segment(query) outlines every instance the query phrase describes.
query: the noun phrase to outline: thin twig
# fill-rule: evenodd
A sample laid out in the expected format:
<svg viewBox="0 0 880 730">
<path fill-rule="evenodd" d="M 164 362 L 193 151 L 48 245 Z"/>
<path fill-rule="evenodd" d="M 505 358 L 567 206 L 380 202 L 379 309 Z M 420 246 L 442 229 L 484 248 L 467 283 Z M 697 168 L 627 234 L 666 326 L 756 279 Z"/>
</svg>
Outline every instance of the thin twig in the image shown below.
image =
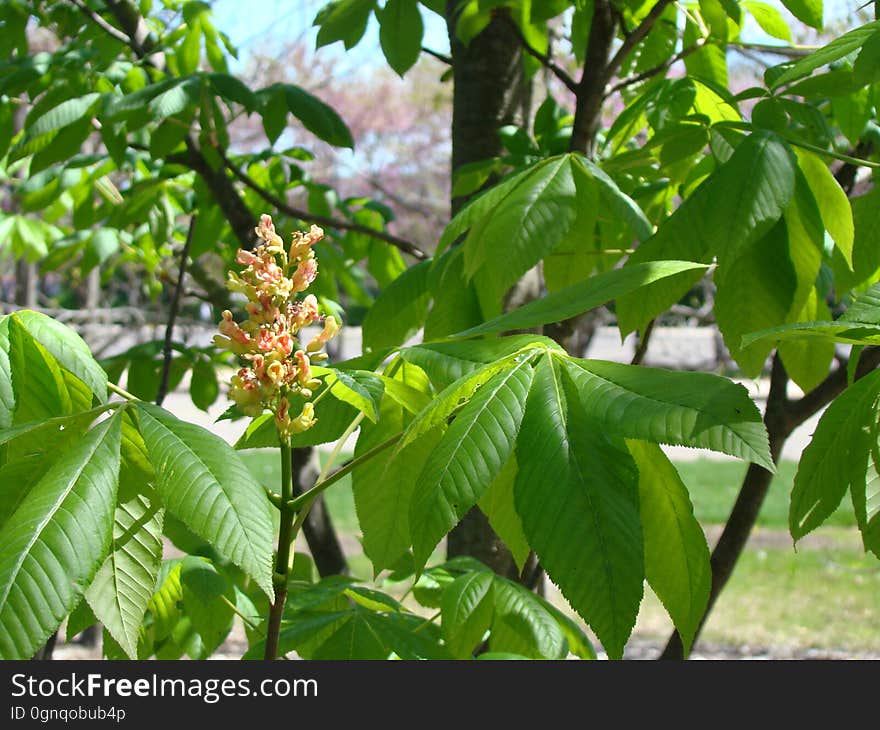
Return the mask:
<svg viewBox="0 0 880 730">
<path fill-rule="evenodd" d="M 361 224 L 317 215 L 295 208 L 263 188 L 231 162 L 221 149 L 215 148 L 223 160 L 226 167 L 235 177 L 274 207 L 292 217 L 311 223 L 326 227 L 361 233 L 387 242 L 420 261 L 428 259 L 429 255 L 410 242 L 382 231 L 378 231 Z"/>
<path fill-rule="evenodd" d="M 79 0 L 71 0 L 72 4 L 76 6 L 88 19 L 106 33 L 116 40 L 131 48 L 131 43 L 129 38 L 126 34 L 110 24 L 102 17 L 96 13 Z"/>
<path fill-rule="evenodd" d="M 650 341 L 654 328 L 656 319 L 652 319 L 646 326 L 643 333 L 640 334 L 639 342 L 637 348 L 631 361 L 631 365 L 638 365 L 642 363 L 647 352 Z"/>
<path fill-rule="evenodd" d="M 603 75 L 605 83 L 610 80 L 620 67 L 628 54 L 646 37 L 666 8 L 674 0 L 658 0 L 646 16 L 625 38 L 621 46 L 609 62 L 604 70 Z"/>
<path fill-rule="evenodd" d="M 793 59 L 799 59 L 809 55 L 819 47 L 807 46 L 779 46 L 766 44 L 737 42 L 729 42 L 728 46 L 734 49 L 741 49 L 778 55 Z"/>
<path fill-rule="evenodd" d="M 650 78 L 666 71 L 675 63 L 682 60 L 703 47 L 706 43 L 706 38 L 701 40 L 685 48 L 665 62 L 639 73 L 632 75 L 621 80 L 605 91 L 606 98 L 621 90 L 622 89 Z"/>
<path fill-rule="evenodd" d="M 508 17 L 509 24 L 513 28 L 524 51 L 539 61 L 550 71 L 573 93 L 577 93 L 578 85 L 575 79 L 569 75 L 566 71 L 553 62 L 549 55 L 541 52 L 531 46 L 519 27 L 516 22 Z"/>
<path fill-rule="evenodd" d="M 421 50 L 431 56 L 452 67 L 453 62 L 451 57 L 446 55 L 424 46 L 422 46 Z"/>
<path fill-rule="evenodd" d="M 191 216 L 185 242 L 181 252 L 177 283 L 172 297 L 166 329 L 163 347 L 163 366 L 155 404 L 161 406 L 167 394 L 169 382 L 173 349 L 172 344 L 174 326 L 179 310 L 180 302 L 182 295 L 187 262 L 195 225 L 199 214 L 195 213 Z"/>
</svg>

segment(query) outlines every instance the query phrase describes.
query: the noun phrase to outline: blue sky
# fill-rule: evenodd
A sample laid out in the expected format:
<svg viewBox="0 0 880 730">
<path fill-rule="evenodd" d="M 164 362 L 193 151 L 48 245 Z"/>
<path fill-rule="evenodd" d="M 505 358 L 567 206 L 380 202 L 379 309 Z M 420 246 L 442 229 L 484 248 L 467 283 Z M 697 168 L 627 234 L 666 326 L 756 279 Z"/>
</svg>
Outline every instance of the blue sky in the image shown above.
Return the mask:
<svg viewBox="0 0 880 730">
<path fill-rule="evenodd" d="M 213 4 L 217 27 L 226 33 L 240 50 L 240 58 L 243 62 L 249 54 L 287 39 L 306 37 L 313 48 L 317 30 L 312 28 L 313 18 L 327 0 L 252 0 L 246 3 L 239 0 L 215 0 Z M 340 42 L 325 48 L 320 52 L 337 54 L 341 62 L 355 68 L 368 64 L 383 62 L 378 39 L 378 23 L 371 18 L 366 36 L 354 50 L 346 53 Z M 434 13 L 424 10 L 425 28 L 425 45 L 441 52 L 448 53 L 448 42 L 444 21 Z M 854 9 L 867 0 L 825 0 L 825 23 L 852 15 Z M 780 43 L 762 33 L 750 17 L 743 36 L 754 42 Z M 780 9 L 787 20 L 798 23 L 783 7 L 779 0 L 762 0 L 768 4 Z"/>
</svg>

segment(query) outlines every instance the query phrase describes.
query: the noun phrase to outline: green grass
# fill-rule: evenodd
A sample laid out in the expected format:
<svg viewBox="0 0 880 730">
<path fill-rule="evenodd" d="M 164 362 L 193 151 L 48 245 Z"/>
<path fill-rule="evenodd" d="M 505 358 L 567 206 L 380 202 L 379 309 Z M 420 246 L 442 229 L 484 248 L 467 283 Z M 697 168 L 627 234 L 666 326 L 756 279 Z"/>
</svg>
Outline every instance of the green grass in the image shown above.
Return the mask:
<svg viewBox="0 0 880 730">
<path fill-rule="evenodd" d="M 677 462 L 676 467 L 690 493 L 697 519 L 704 525 L 717 525 L 725 523 L 738 494 L 747 467 L 745 463 L 737 461 L 721 461 L 706 459 Z M 797 464 L 791 461 L 784 461 L 779 464 L 777 473 L 772 480 L 767 497 L 758 518 L 758 526 L 787 531 L 790 497 Z M 830 526 L 851 527 L 857 525 L 851 502 L 847 497 L 836 512 L 830 516 L 825 525 Z"/>
</svg>

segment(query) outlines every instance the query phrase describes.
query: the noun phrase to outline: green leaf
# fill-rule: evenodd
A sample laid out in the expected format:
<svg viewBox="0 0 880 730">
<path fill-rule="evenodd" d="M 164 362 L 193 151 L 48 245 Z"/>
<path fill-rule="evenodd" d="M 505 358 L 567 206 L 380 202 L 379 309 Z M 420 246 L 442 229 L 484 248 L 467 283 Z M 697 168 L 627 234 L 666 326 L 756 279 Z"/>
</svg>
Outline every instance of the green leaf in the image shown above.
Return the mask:
<svg viewBox="0 0 880 730">
<path fill-rule="evenodd" d="M 28 310 L 19 310 L 13 316 L 30 334 L 39 343 L 57 360 L 60 365 L 81 380 L 101 403 L 107 401 L 107 375 L 93 357 L 87 344 L 74 330 L 44 314 Z"/>
<path fill-rule="evenodd" d="M 378 416 L 378 406 L 384 392 L 384 385 L 382 379 L 377 375 L 369 371 L 358 370 L 348 371 L 331 369 L 325 380 L 330 392 L 335 398 L 351 405 L 363 413 L 371 420 L 375 422 Z M 314 371 L 318 374 L 318 368 Z"/>
<path fill-rule="evenodd" d="M 468 658 L 479 645 L 492 622 L 494 610 L 494 598 L 493 591 L 495 580 L 492 572 L 471 572 L 456 578 L 443 592 L 441 607 L 441 629 L 446 646 L 454 658 L 461 659 Z"/>
<path fill-rule="evenodd" d="M 316 43 L 317 48 L 342 40 L 347 51 L 356 45 L 364 35 L 371 11 L 375 6 L 375 0 L 332 0 L 323 6 L 316 16 L 313 25 L 319 27 Z"/>
<path fill-rule="evenodd" d="M 38 151 L 46 146 L 59 131 L 92 115 L 100 103 L 101 93 L 90 93 L 79 98 L 67 99 L 43 114 L 27 127 L 23 136 L 9 153 L 9 161 L 11 162 Z"/>
<path fill-rule="evenodd" d="M 189 26 L 180 44 L 176 50 L 176 57 L 180 75 L 185 76 L 193 73 L 198 70 L 201 48 L 201 39 L 202 35 L 201 24 L 197 21 Z"/>
<path fill-rule="evenodd" d="M 753 462 L 775 472 L 767 437 L 759 411 L 743 386 L 713 374 L 676 371 L 628 365 L 604 361 L 568 358 L 564 366 L 576 387 L 579 401 L 590 417 L 600 424 L 604 432 L 632 439 L 639 439 L 657 443 L 712 449 Z"/>
<path fill-rule="evenodd" d="M 516 359 L 524 360 L 536 354 L 539 348 L 522 350 L 484 365 L 461 377 L 442 390 L 430 404 L 414 418 L 407 428 L 396 450 L 400 450 L 437 426 L 445 424 L 449 416 L 471 399 L 475 392 L 498 372 L 510 368 Z"/>
<path fill-rule="evenodd" d="M 376 350 L 401 345 L 414 336 L 424 322 L 430 298 L 428 291 L 428 273 L 432 265 L 432 261 L 424 261 L 409 268 L 380 293 L 364 318 L 362 325 L 364 347 Z"/>
<path fill-rule="evenodd" d="M 138 637 L 145 613 L 152 596 L 162 556 L 162 533 L 163 511 L 156 500 L 134 491 L 123 482 L 120 486 L 120 497 L 116 507 L 110 552 L 84 595 L 96 617 L 111 634 L 129 658 L 138 659 Z"/>
<path fill-rule="evenodd" d="M 206 412 L 217 399 L 219 395 L 219 388 L 215 368 L 211 362 L 200 358 L 193 367 L 190 388 L 190 395 L 195 406 Z"/>
<path fill-rule="evenodd" d="M 769 83 L 770 89 L 775 89 L 783 85 L 807 76 L 813 71 L 840 59 L 861 48 L 875 33 L 880 32 L 880 21 L 874 21 L 854 29 L 837 38 L 813 53 L 793 63 L 782 66 L 785 70 Z M 806 2 L 818 3 L 821 9 L 821 0 L 802 0 Z M 821 10 L 819 16 L 819 24 L 821 27 Z M 791 8 L 787 2 L 785 6 Z"/>
<path fill-rule="evenodd" d="M 474 506 L 505 464 L 513 449 L 527 394 L 532 381 L 533 371 L 528 361 L 524 360 L 493 375 L 475 394 L 461 410 L 432 453 L 416 483 L 410 510 L 410 529 L 416 566 L 422 568 L 440 539 L 456 525 L 470 508 Z"/>
<path fill-rule="evenodd" d="M 650 261 L 674 259 L 708 263 L 714 255 L 722 266 L 732 262 L 769 231 L 780 218 L 794 195 L 796 167 L 793 154 L 782 140 L 769 132 L 758 131 L 745 138 L 736 148 L 732 156 L 701 184 L 661 226 L 653 237 L 641 245 L 627 262 L 628 266 Z M 685 294 L 697 279 L 692 276 L 653 283 L 618 299 L 617 310 L 622 335 L 641 328 Z"/>
<path fill-rule="evenodd" d="M 15 407 L 15 395 L 12 380 L 12 367 L 10 359 L 11 344 L 10 339 L 10 331 L 12 320 L 10 315 L 0 316 L 0 429 L 9 428 L 13 422 Z"/>
<path fill-rule="evenodd" d="M 422 344 L 401 350 L 400 355 L 407 363 L 411 363 L 422 369 L 435 387 L 442 388 L 484 366 L 533 346 L 536 350 L 542 348 L 562 351 L 558 344 L 549 338 L 538 335 L 525 334 L 462 342 L 447 342 Z"/>
<path fill-rule="evenodd" d="M 648 583 L 663 603 L 682 638 L 685 655 L 689 653 L 694 636 L 707 607 L 711 585 L 711 573 L 709 549 L 702 529 L 695 517 L 687 489 L 675 468 L 659 446 L 644 441 L 628 440 L 627 446 L 639 470 L 639 492 L 640 512 L 645 548 L 645 570 Z"/>
<path fill-rule="evenodd" d="M 850 386 L 830 404 L 819 420 L 811 442 L 803 452 L 794 481 L 789 516 L 790 529 L 793 539 L 798 540 L 821 524 L 834 512 L 854 479 L 864 479 L 864 472 L 854 474 L 852 455 L 868 454 L 872 448 L 877 399 L 880 392 L 880 371 L 873 371 Z"/>
<path fill-rule="evenodd" d="M 195 76 L 183 79 L 179 79 L 177 83 L 152 98 L 147 105 L 148 112 L 154 117 L 163 119 L 180 114 L 198 102 L 201 89 L 201 80 Z"/>
<path fill-rule="evenodd" d="M 499 302 L 512 284 L 553 249 L 567 236 L 576 217 L 577 190 L 569 156 L 564 155 L 538 163 L 526 180 L 474 225 L 463 244 L 465 275 L 470 281 L 479 270 L 481 275 L 477 280 L 478 290 L 489 289 L 485 292 L 487 300 Z"/>
<path fill-rule="evenodd" d="M 301 121 L 305 128 L 327 143 L 339 147 L 354 148 L 354 142 L 351 133 L 345 123 L 334 109 L 300 87 L 287 84 L 284 88 L 288 110 Z"/>
<path fill-rule="evenodd" d="M 411 544 L 409 524 L 409 507 L 416 482 L 427 460 L 439 441 L 443 428 L 435 428 L 398 452 L 384 451 L 353 471 L 352 483 L 358 522 L 362 531 L 364 552 L 372 562 L 376 573 L 394 564 L 407 550 Z M 357 457 L 403 430 L 407 421 L 404 409 L 393 400 L 384 399 L 380 408 L 380 416 L 376 424 L 363 423 L 354 453 Z"/>
<path fill-rule="evenodd" d="M 566 640 L 569 653 L 586 660 L 596 660 L 597 656 L 591 642 L 580 625 L 571 618 L 542 597 L 535 595 L 549 613 L 555 618 Z"/>
<path fill-rule="evenodd" d="M 90 431 L 81 441 L 58 460 L 31 490 L 0 532 L 0 542 L 4 547 L 0 562 L 0 659 L 29 659 L 78 603 L 85 588 L 93 578 L 109 548 L 118 480 L 120 453 L 121 417 L 118 413 Z"/>
<path fill-rule="evenodd" d="M 244 570 L 271 599 L 274 594 L 271 579 L 272 572 L 273 534 L 271 506 L 263 489 L 258 485 L 238 455 L 221 438 L 198 426 L 179 420 L 163 409 L 139 401 L 137 408 L 141 431 L 157 480 L 157 489 L 167 509 L 186 524 L 192 531 L 210 543 L 220 554 Z"/>
<path fill-rule="evenodd" d="M 859 457 L 860 472 L 854 473 L 851 484 L 851 497 L 859 528 L 862 534 L 863 544 L 866 550 L 872 552 L 880 558 L 880 456 L 877 445 L 877 429 L 876 423 L 872 426 L 871 443 L 870 450 L 865 463 Z"/>
<path fill-rule="evenodd" d="M 778 9 L 765 3 L 752 0 L 747 0 L 741 4 L 754 18 L 762 30 L 769 35 L 776 38 L 791 42 L 791 33 L 789 28 Z"/>
<path fill-rule="evenodd" d="M 420 11 L 416 0 L 388 0 L 378 15 L 380 26 L 380 45 L 388 63 L 395 72 L 402 77 L 416 62 L 420 54 L 424 29 Z"/>
<path fill-rule="evenodd" d="M 518 570 L 522 571 L 530 551 L 530 547 L 523 531 L 521 519 L 516 512 L 513 488 L 517 471 L 516 457 L 512 453 L 507 462 L 486 490 L 478 502 L 480 509 L 488 518 L 491 526 L 511 552 Z"/>
<path fill-rule="evenodd" d="M 244 107 L 246 111 L 250 113 L 256 110 L 258 105 L 258 101 L 256 96 L 252 90 L 238 78 L 230 74 L 224 73 L 210 73 L 208 76 L 209 81 L 215 92 L 229 102 L 233 102 L 239 104 Z"/>
<path fill-rule="evenodd" d="M 868 85 L 880 79 L 880 33 L 876 33 L 866 40 L 853 65 L 853 70 L 854 80 L 857 84 L 864 85 Z"/>
<path fill-rule="evenodd" d="M 829 373 L 829 369 L 835 354 L 835 348 L 832 341 L 815 338 L 810 340 L 779 342 L 778 351 L 789 377 L 806 393 L 816 387 Z M 821 318 L 830 320 L 830 312 L 824 300 L 820 298 L 814 286 L 798 318 L 799 320 L 813 321 Z"/>
<path fill-rule="evenodd" d="M 763 340 L 775 342 L 793 341 L 816 338 L 846 344 L 859 345 L 880 344 L 880 325 L 864 324 L 841 320 L 836 321 L 814 322 L 805 322 L 782 325 L 751 333 L 743 337 L 743 347 Z"/>
<path fill-rule="evenodd" d="M 612 439 L 580 403 L 572 382 L 568 381 L 557 358 L 550 356 L 541 359 L 528 398 L 515 452 L 519 467 L 515 485 L 516 509 L 522 519 L 524 531 L 550 577 L 577 612 L 588 622 L 612 658 L 619 658 L 632 629 L 643 593 L 644 568 L 635 464 L 621 441 Z"/>
<path fill-rule="evenodd" d="M 260 112 L 262 119 L 263 127 L 270 144 L 274 144 L 287 126 L 288 103 L 286 93 L 283 87 L 277 86 L 263 90 L 267 93 L 261 94 Z"/>
<path fill-rule="evenodd" d="M 854 224 L 854 234 L 852 264 L 853 275 L 846 271 L 840 271 L 840 267 L 835 267 L 835 279 L 839 289 L 849 289 L 868 282 L 874 282 L 880 271 L 880 248 L 876 245 L 880 232 L 880 185 L 875 185 L 871 191 L 854 199 L 852 203 L 852 213 Z"/>
<path fill-rule="evenodd" d="M 550 612 L 537 595 L 524 586 L 496 575 L 493 588 L 495 608 L 488 648 L 495 653 L 512 653 L 535 659 L 563 659 L 567 654 L 566 638 L 555 615 Z"/>
<path fill-rule="evenodd" d="M 823 5 L 822 0 L 782 0 L 782 4 L 797 18 L 808 25 L 819 30 L 823 30 Z"/>
<path fill-rule="evenodd" d="M 854 228 L 852 211 L 849 200 L 827 165 L 817 155 L 799 148 L 795 148 L 799 166 L 818 206 L 823 224 L 850 267 L 853 263 Z"/>
<path fill-rule="evenodd" d="M 184 612 L 201 639 L 202 646 L 198 658 L 208 657 L 223 643 L 232 627 L 234 615 L 233 607 L 235 598 L 232 586 L 209 561 L 188 556 L 182 563 L 180 576 L 181 590 L 181 599 Z"/>
<path fill-rule="evenodd" d="M 684 261 L 668 261 L 652 261 L 599 274 L 541 298 L 477 326 L 456 334 L 455 337 L 466 337 L 510 330 L 525 329 L 552 322 L 560 321 L 595 308 L 613 299 L 638 291 L 648 284 L 687 272 L 691 279 L 695 272 L 703 273 L 708 265 Z"/>
</svg>

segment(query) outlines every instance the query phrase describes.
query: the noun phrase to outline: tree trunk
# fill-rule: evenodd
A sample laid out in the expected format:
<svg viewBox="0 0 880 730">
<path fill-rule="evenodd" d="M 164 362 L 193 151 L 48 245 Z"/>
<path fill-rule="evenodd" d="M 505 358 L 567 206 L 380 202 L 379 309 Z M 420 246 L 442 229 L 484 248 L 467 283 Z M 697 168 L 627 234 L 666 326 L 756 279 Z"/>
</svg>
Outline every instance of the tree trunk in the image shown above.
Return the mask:
<svg viewBox="0 0 880 730">
<path fill-rule="evenodd" d="M 515 29 L 506 17 L 496 17 L 466 46 L 458 39 L 456 32 L 458 0 L 448 0 L 446 14 L 453 66 L 452 173 L 467 164 L 500 155 L 504 151 L 497 131 L 504 125 L 522 121 L 528 114 L 531 86 L 523 72 L 520 43 Z M 499 574 L 515 578 L 518 572 L 511 554 L 490 525 L 484 514 L 475 506 L 448 536 L 447 556 L 469 555 L 481 560 Z M 453 216 L 468 200 L 466 196 L 451 199 L 451 208 Z M 491 177 L 484 187 L 490 186 L 497 181 Z"/>
</svg>

